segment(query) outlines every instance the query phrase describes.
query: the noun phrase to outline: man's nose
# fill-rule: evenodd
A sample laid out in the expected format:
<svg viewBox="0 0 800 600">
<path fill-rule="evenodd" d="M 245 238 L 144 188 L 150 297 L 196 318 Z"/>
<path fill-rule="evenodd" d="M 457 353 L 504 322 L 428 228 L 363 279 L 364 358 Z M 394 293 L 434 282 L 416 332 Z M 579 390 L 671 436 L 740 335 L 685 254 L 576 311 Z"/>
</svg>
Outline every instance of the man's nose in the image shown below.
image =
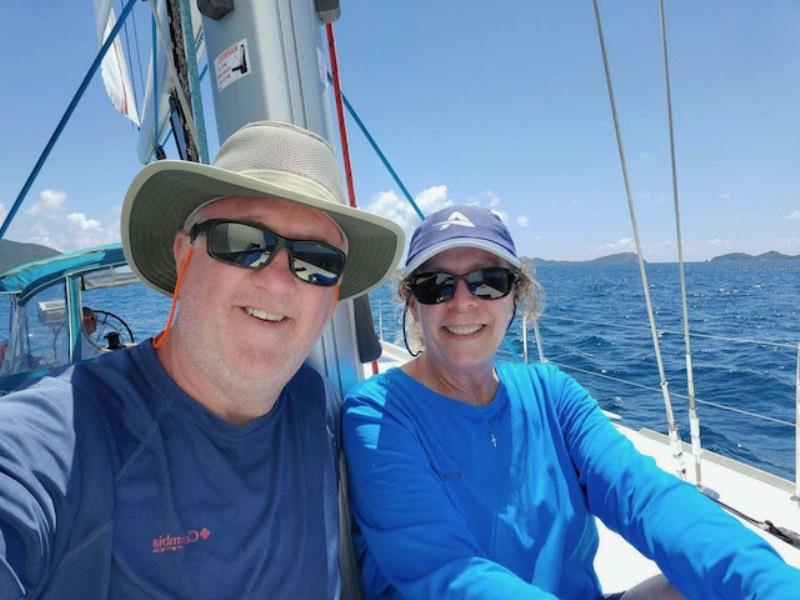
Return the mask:
<svg viewBox="0 0 800 600">
<path fill-rule="evenodd" d="M 261 269 L 254 271 L 253 274 L 257 283 L 265 283 L 268 281 L 272 285 L 284 282 L 290 285 L 295 277 L 290 265 L 291 257 L 289 251 L 285 248 L 280 248 L 274 252 L 268 264 Z"/>
</svg>

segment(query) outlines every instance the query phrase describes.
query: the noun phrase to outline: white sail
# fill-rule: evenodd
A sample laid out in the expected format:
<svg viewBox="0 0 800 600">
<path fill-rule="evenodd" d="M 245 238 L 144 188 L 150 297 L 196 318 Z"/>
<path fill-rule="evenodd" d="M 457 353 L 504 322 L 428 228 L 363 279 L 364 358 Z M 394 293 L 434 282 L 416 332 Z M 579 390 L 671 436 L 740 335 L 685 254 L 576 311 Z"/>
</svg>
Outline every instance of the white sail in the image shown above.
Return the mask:
<svg viewBox="0 0 800 600">
<path fill-rule="evenodd" d="M 118 36 L 106 54 L 101 64 L 101 75 L 107 95 L 116 109 L 138 126 L 140 123 L 136 105 L 136 100 L 119 36 Z M 94 0 L 95 13 L 98 37 L 101 45 L 106 40 L 116 23 L 116 17 L 110 0 Z"/>
</svg>

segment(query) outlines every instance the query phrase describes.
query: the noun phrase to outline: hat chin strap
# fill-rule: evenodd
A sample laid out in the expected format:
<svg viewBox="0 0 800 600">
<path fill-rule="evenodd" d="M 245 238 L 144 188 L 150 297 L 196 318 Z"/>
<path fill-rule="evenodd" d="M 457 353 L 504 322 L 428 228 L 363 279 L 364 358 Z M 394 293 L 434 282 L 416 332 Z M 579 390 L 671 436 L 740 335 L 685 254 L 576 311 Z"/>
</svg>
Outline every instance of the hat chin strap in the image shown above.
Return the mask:
<svg viewBox="0 0 800 600">
<path fill-rule="evenodd" d="M 186 255 L 182 261 L 178 269 L 176 281 L 172 297 L 171 307 L 165 328 L 153 338 L 152 344 L 154 349 L 160 349 L 167 341 L 171 332 L 177 301 L 180 295 L 180 290 L 184 274 L 194 250 L 194 246 L 190 245 Z"/>
</svg>

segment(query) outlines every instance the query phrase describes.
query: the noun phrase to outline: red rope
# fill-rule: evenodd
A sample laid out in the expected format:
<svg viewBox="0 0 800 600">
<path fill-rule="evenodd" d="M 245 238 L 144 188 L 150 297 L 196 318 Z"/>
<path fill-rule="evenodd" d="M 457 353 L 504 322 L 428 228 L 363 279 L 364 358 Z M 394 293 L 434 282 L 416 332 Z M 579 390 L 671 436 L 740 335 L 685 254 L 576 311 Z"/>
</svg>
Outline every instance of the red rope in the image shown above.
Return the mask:
<svg viewBox="0 0 800 600">
<path fill-rule="evenodd" d="M 335 103 L 336 107 L 343 158 L 345 172 L 345 176 L 350 206 L 355 208 L 357 204 L 352 174 L 352 170 L 342 96 L 333 28 L 332 23 L 326 23 L 326 30 L 331 66 L 331 77 L 333 82 Z M 376 359 L 371 362 L 372 374 L 378 374 L 378 363 Z"/>
<path fill-rule="evenodd" d="M 349 146 L 346 128 L 338 65 L 333 28 L 332 23 L 327 23 L 326 28 L 331 67 L 331 72 L 334 89 L 334 94 L 343 158 L 349 202 L 351 207 L 356 207 L 356 199 L 349 150 Z"/>
</svg>

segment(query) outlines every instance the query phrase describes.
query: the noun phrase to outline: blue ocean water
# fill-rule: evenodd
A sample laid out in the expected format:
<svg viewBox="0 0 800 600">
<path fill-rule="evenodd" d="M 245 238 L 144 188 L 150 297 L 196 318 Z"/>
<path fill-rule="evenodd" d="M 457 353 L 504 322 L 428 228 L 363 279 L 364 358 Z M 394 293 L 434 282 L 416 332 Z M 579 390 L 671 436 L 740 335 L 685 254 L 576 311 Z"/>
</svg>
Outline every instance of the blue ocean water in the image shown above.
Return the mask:
<svg viewBox="0 0 800 600">
<path fill-rule="evenodd" d="M 794 479 L 795 411 L 795 382 L 800 331 L 800 261 L 708 262 L 685 265 L 693 368 L 703 447 L 787 478 Z M 539 325 L 545 357 L 563 368 L 590 391 L 603 407 L 622 416 L 624 424 L 667 432 L 663 400 L 638 265 L 596 265 L 540 266 L 535 274 L 546 290 L 546 309 Z M 659 342 L 679 434 L 684 441 L 689 441 L 688 400 L 675 394 L 687 395 L 685 352 L 677 264 L 649 264 L 647 271 L 659 335 Z M 371 294 L 377 329 L 382 319 L 384 339 L 403 345 L 399 317 L 401 310 L 393 285 L 388 284 Z M 501 352 L 510 361 L 522 357 L 521 319 L 516 318 L 506 339 L 516 356 Z M 531 326 L 528 333 L 529 361 L 539 360 Z M 701 334 L 763 342 L 751 343 L 705 337 Z M 749 413 L 765 416 L 778 421 L 758 419 Z"/>
<path fill-rule="evenodd" d="M 688 263 L 686 270 L 694 372 L 703 447 L 793 480 L 794 476 L 794 446 L 796 346 L 800 339 L 800 261 Z M 620 415 L 630 427 L 644 426 L 666 434 L 665 410 L 637 265 L 541 266 L 535 274 L 546 290 L 546 308 L 540 324 L 544 355 L 584 384 L 604 408 Z M 650 264 L 647 269 L 658 328 L 660 346 L 671 394 L 687 394 L 678 273 L 677 264 Z M 131 325 L 139 341 L 156 333 L 164 326 L 169 308 L 169 299 L 140 284 L 113 289 L 83 292 L 84 304 L 120 315 Z M 402 345 L 400 324 L 401 308 L 393 284 L 387 283 L 370 294 L 376 330 L 382 324 L 384 339 Z M 671 401 L 682 440 L 689 441 L 687 399 L 675 395 Z M 500 351 L 509 361 L 522 359 L 522 336 L 518 317 L 506 337 L 512 353 Z M 528 340 L 530 361 L 539 360 L 531 327 Z M 762 344 L 703 337 L 699 334 L 759 340 Z M 0 304 L 0 324 L 7 330 L 7 306 Z M 775 420 L 761 420 L 751 414 L 762 415 Z"/>
</svg>

